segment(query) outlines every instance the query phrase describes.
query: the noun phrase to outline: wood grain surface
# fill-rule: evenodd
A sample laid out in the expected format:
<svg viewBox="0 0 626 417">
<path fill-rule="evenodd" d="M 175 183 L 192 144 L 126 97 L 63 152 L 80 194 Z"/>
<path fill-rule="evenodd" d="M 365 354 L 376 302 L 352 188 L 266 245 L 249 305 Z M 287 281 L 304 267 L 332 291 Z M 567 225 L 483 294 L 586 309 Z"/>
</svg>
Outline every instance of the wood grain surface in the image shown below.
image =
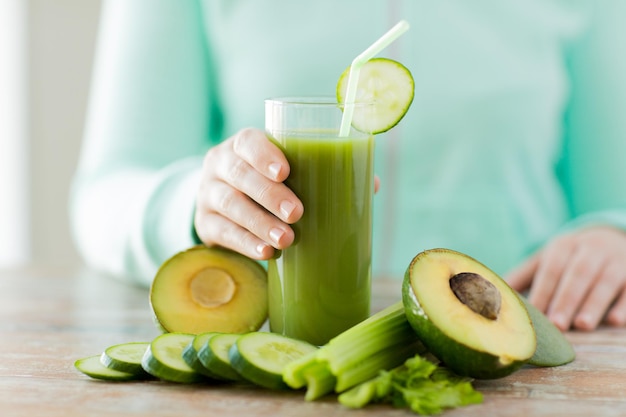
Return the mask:
<svg viewBox="0 0 626 417">
<path fill-rule="evenodd" d="M 346 410 L 331 396 L 312 402 L 304 402 L 302 391 L 277 392 L 244 385 L 182 385 L 159 381 L 115 383 L 96 381 L 78 372 L 73 365 L 75 359 L 100 353 L 109 345 L 133 341 L 149 341 L 159 333 L 152 322 L 147 289 L 132 287 L 88 270 L 32 267 L 0 271 L 0 416 L 234 416 L 363 416 L 367 415 L 410 416 L 410 411 L 383 405 L 370 406 L 359 410 Z M 555 368 L 525 368 L 506 378 L 489 381 L 476 381 L 474 386 L 486 396 L 483 404 L 447 411 L 444 416 L 626 416 L 626 329 L 603 328 L 592 333 L 571 332 L 566 335 L 574 344 L 578 356 L 572 364 Z M 400 280 L 378 279 L 374 283 L 373 310 L 378 310 L 400 299 Z"/>
</svg>

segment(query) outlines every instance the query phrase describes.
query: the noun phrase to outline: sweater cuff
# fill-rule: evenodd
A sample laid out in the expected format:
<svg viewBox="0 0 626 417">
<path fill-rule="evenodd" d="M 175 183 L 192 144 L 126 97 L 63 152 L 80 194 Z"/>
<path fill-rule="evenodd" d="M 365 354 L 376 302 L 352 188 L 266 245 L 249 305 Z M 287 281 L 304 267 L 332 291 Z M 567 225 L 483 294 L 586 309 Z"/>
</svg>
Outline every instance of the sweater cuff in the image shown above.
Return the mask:
<svg viewBox="0 0 626 417">
<path fill-rule="evenodd" d="M 145 215 L 140 229 L 131 243 L 135 248 L 137 269 L 143 271 L 142 278 L 144 284 L 149 285 L 161 264 L 175 254 L 197 244 L 193 223 L 195 207 L 201 172 L 201 158 L 189 158 L 169 166 L 160 173 L 159 178 L 145 203 L 144 211 Z"/>
<path fill-rule="evenodd" d="M 626 210 L 622 209 L 614 209 L 612 210 L 605 210 L 588 213 L 577 217 L 565 224 L 560 231 L 564 233 L 569 232 L 583 228 L 593 226 L 613 226 L 626 232 Z"/>
</svg>

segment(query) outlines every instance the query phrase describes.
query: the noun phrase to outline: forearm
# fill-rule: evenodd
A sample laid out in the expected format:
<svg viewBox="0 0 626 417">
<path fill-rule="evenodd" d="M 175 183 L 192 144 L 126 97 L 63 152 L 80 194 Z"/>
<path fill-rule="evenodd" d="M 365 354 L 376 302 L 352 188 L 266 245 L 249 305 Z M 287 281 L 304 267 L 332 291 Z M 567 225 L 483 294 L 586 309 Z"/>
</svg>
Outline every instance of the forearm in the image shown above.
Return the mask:
<svg viewBox="0 0 626 417">
<path fill-rule="evenodd" d="M 134 168 L 118 169 L 97 178 L 86 178 L 78 175 L 72 191 L 70 220 L 76 247 L 89 267 L 103 271 L 121 279 L 146 286 L 150 284 L 160 264 L 173 254 L 195 244 L 192 233 L 194 208 L 202 157 L 191 157 L 174 163 L 160 170 L 153 171 Z"/>
</svg>

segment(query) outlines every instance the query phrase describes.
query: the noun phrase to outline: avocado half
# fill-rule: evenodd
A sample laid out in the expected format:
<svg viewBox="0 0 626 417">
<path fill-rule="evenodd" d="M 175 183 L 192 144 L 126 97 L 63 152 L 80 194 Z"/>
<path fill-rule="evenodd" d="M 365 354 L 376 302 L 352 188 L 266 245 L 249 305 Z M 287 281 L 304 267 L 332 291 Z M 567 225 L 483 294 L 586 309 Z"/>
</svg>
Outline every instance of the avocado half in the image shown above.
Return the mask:
<svg viewBox="0 0 626 417">
<path fill-rule="evenodd" d="M 208 332 L 235 333 L 244 333 L 258 330 L 266 320 L 268 315 L 268 296 L 266 271 L 259 263 L 243 255 L 227 249 L 197 245 L 174 255 L 163 263 L 154 278 L 150 290 L 150 303 L 157 326 L 166 332 L 179 332 L 197 334 Z"/>
<path fill-rule="evenodd" d="M 417 254 L 408 267 L 404 277 L 402 295 L 407 319 L 428 350 L 457 374 L 479 379 L 493 379 L 506 376 L 516 371 L 533 356 L 537 344 L 535 331 L 525 305 L 514 290 L 500 277 L 481 263 L 466 255 L 449 249 L 432 249 Z"/>
</svg>

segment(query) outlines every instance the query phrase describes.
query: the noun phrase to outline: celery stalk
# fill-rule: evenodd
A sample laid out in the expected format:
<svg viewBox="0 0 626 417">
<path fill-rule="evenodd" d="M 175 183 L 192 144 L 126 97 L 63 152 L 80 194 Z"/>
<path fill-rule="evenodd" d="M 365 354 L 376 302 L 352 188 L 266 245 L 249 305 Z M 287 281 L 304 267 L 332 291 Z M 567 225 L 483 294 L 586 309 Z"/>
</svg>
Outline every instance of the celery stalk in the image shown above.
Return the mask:
<svg viewBox="0 0 626 417">
<path fill-rule="evenodd" d="M 377 402 L 390 403 L 396 406 L 409 408 L 419 414 L 435 414 L 447 409 L 482 402 L 482 395 L 473 389 L 470 380 L 457 376 L 421 355 L 427 352 L 405 317 L 403 306 L 401 302 L 392 305 L 342 333 L 314 352 L 287 365 L 283 373 L 283 380 L 293 388 L 306 387 L 305 400 L 312 401 L 336 391 L 340 403 L 347 407 L 358 408 Z"/>
<path fill-rule="evenodd" d="M 307 387 L 306 400 L 314 400 L 333 391 L 338 393 L 372 378 L 381 370 L 387 370 L 397 366 L 409 357 L 425 350 L 406 318 L 402 302 L 397 302 L 340 334 L 311 354 L 287 365 L 283 373 L 283 379 L 291 388 Z"/>
<path fill-rule="evenodd" d="M 305 375 L 305 370 L 310 367 L 316 365 L 318 361 L 316 354 L 316 352 L 312 352 L 287 364 L 282 372 L 283 380 L 288 386 L 294 389 L 298 389 L 306 386 L 307 382 Z"/>
<path fill-rule="evenodd" d="M 396 367 L 401 364 L 407 359 L 413 356 L 424 352 L 424 347 L 419 340 L 415 339 L 410 343 L 403 340 L 399 343 L 390 344 L 385 348 L 374 353 L 364 361 L 355 366 L 336 374 L 337 380 L 335 391 L 339 393 L 370 379 L 376 376 L 380 370 L 387 370 Z"/>
<path fill-rule="evenodd" d="M 323 346 L 323 350 L 319 353 L 321 358 L 328 358 L 334 355 L 341 356 L 353 354 L 355 349 L 360 349 L 371 340 L 374 335 L 383 334 L 392 330 L 396 325 L 402 327 L 408 324 L 404 312 L 404 308 L 402 302 L 400 301 L 384 309 L 345 331 L 329 341 L 327 345 Z"/>
<path fill-rule="evenodd" d="M 336 384 L 336 377 L 331 372 L 326 362 L 322 361 L 317 361 L 312 365 L 305 368 L 303 373 L 306 380 L 307 390 L 305 396 L 305 401 L 312 401 L 332 392 L 333 392 Z"/>
<path fill-rule="evenodd" d="M 373 378 L 358 385 L 340 394 L 338 397 L 339 402 L 343 405 L 349 408 L 361 408 L 368 404 L 378 401 L 377 390 L 378 381 L 376 377 Z"/>
<path fill-rule="evenodd" d="M 354 348 L 351 352 L 333 352 L 319 355 L 326 358 L 333 373 L 338 374 L 368 360 L 372 353 L 388 349 L 390 345 L 406 345 L 415 342 L 417 338 L 413 330 L 406 321 L 397 327 L 395 323 L 390 324 L 390 327 L 383 330 L 379 333 L 372 333 L 368 342 L 360 345 L 358 349 Z"/>
<path fill-rule="evenodd" d="M 327 360 L 334 375 L 338 376 L 348 370 L 358 366 L 363 362 L 369 362 L 370 358 L 374 353 L 386 350 L 395 345 L 399 346 L 410 345 L 418 340 L 416 335 L 406 318 L 402 303 L 398 302 L 385 309 L 337 336 L 324 346 L 316 353 L 318 358 Z M 421 349 L 413 350 L 413 354 L 417 352 L 426 351 L 422 345 Z"/>
</svg>

